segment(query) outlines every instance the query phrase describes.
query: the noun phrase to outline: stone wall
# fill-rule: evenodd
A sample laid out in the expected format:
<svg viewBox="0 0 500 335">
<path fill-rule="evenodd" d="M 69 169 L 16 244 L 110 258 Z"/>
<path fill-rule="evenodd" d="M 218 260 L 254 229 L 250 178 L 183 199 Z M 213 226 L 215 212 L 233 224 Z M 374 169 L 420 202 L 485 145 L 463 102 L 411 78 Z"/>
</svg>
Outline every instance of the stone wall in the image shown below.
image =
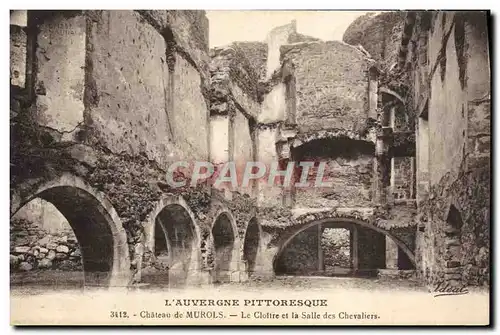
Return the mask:
<svg viewBox="0 0 500 335">
<path fill-rule="evenodd" d="M 372 13 L 368 13 L 354 20 L 344 33 L 342 40 L 351 45 L 361 45 L 370 55 L 374 59 L 379 62 L 382 70 L 387 70 L 397 62 L 399 47 L 401 42 L 404 20 L 406 13 L 403 11 L 393 11 L 378 14 Z"/>
<path fill-rule="evenodd" d="M 373 157 L 370 153 L 370 144 L 364 142 L 360 144 L 355 141 L 343 139 L 336 140 L 320 140 L 309 143 L 301 148 L 305 154 L 298 156 L 297 160 L 315 162 L 315 168 L 310 170 L 307 181 L 312 186 L 308 187 L 296 187 L 295 192 L 295 206 L 300 207 L 330 208 L 341 207 L 370 207 L 372 196 Z M 332 184 L 326 187 L 314 187 L 318 172 L 318 168 L 321 162 L 327 163 L 322 181 Z M 297 170 L 298 174 L 303 172 Z M 311 147 L 316 145 L 316 149 Z M 301 177 L 297 176 L 297 180 Z"/>
<path fill-rule="evenodd" d="M 208 158 L 207 138 L 208 111 L 203 95 L 202 74 L 179 49 L 171 50 L 173 41 L 162 35 L 138 13 L 133 11 L 89 11 L 91 12 L 51 13 L 39 14 L 36 18 L 40 32 L 37 36 L 36 62 L 37 66 L 36 82 L 37 120 L 39 124 L 63 132 L 63 140 L 96 142 L 116 153 L 125 152 L 130 155 L 144 155 L 163 166 L 167 165 L 173 155 L 177 158 Z M 58 94 L 61 90 L 73 92 L 62 99 Z M 92 127 L 91 134 L 87 133 L 83 126 Z M 186 99 L 187 95 L 197 94 L 194 99 Z M 186 126 L 195 123 L 197 127 Z M 198 129 L 194 137 L 193 129 Z"/>
<path fill-rule="evenodd" d="M 258 76 L 259 80 L 266 80 L 266 64 L 268 56 L 268 47 L 266 43 L 262 42 L 236 42 L 232 45 L 241 50 L 254 68 Z"/>
<path fill-rule="evenodd" d="M 208 56 L 209 36 L 208 32 L 209 26 L 209 22 L 204 11 L 200 10 L 139 10 L 140 15 L 168 40 L 175 40 L 175 49 L 197 69 L 204 81 L 208 79 L 208 74 L 209 54 Z"/>
<path fill-rule="evenodd" d="M 20 221 L 21 220 L 33 222 L 33 224 L 38 225 L 43 230 L 50 234 L 51 233 L 55 234 L 62 233 L 69 233 L 74 234 L 66 219 L 51 203 L 39 198 L 35 198 L 22 207 L 15 215 L 12 219 Z"/>
<path fill-rule="evenodd" d="M 414 199 L 415 195 L 414 189 L 415 179 L 414 174 L 415 170 L 414 163 L 414 157 L 394 157 L 392 163 L 391 185 L 392 191 L 392 196 L 395 200 Z"/>
<path fill-rule="evenodd" d="M 298 207 L 332 208 L 336 215 L 345 210 L 355 219 L 366 220 L 378 229 L 387 229 L 412 251 L 417 249 L 420 274 L 430 280 L 456 278 L 463 266 L 463 280 L 477 285 L 488 281 L 489 235 L 489 202 L 490 108 L 486 29 L 481 28 L 481 17 L 474 21 L 449 14 L 437 14 L 427 48 L 432 80 L 429 87 L 423 86 L 425 72 L 418 68 L 416 110 L 420 111 L 420 100 L 428 100 L 428 141 L 418 139 L 420 154 L 416 163 L 428 161 L 429 169 L 418 170 L 418 182 L 429 180 L 431 198 L 419 197 L 420 223 L 416 248 L 413 242 L 415 209 L 410 204 L 376 209 L 372 202 L 372 184 L 374 180 L 374 133 L 369 131 L 375 109 L 373 63 L 361 49 L 339 42 L 320 42 L 297 33 L 292 24 L 265 49 L 260 43 L 236 43 L 208 54 L 207 19 L 202 11 L 74 11 L 55 14 L 43 11 L 30 16 L 28 29 L 12 28 L 12 56 L 15 61 L 11 70 L 11 168 L 12 210 L 41 185 L 68 173 L 104 196 L 124 227 L 134 281 L 140 280 L 141 267 L 150 265 L 143 259 L 147 224 L 155 221 L 154 210 L 165 196 L 183 196 L 191 212 L 201 250 L 193 249 L 204 272 L 214 271 L 217 261 L 211 227 L 219 212 L 227 210 L 234 219 L 235 241 L 230 275 L 237 274 L 247 224 L 258 212 L 265 228 L 261 236 L 262 251 L 255 269 L 270 273 L 278 241 L 300 224 L 283 205 L 288 193 L 277 186 L 259 190 L 259 206 L 268 207 L 270 218 L 258 211 L 248 189 L 222 195 L 205 187 L 172 189 L 165 180 L 166 167 L 175 160 L 237 160 L 239 173 L 245 162 L 256 159 L 267 164 L 290 158 L 291 148 L 302 147 L 301 160 L 324 161 L 332 168 L 323 178 L 334 183 L 331 188 L 299 190 L 295 198 Z M 43 233 L 18 220 L 12 224 L 11 266 L 17 269 L 60 268 L 78 260 L 73 236 Z M 378 15 L 365 34 L 351 38 L 371 42 L 366 48 L 376 60 L 392 62 L 399 26 L 399 13 L 387 14 L 387 27 Z M 295 254 L 286 251 L 284 267 L 303 273 L 317 270 L 317 230 L 313 235 L 289 243 Z M 383 268 L 383 234 L 360 230 L 360 266 L 367 268 Z M 413 198 L 411 158 L 401 158 L 405 164 L 394 164 L 393 186 L 405 201 Z M 409 113 L 394 116 L 395 129 L 408 131 Z M 448 217 L 452 203 L 464 223 L 451 229 Z M 282 57 L 278 71 L 266 71 L 265 60 L 276 60 L 275 48 Z M 66 201 L 56 201 L 57 192 L 43 195 L 69 212 L 73 205 Z M 380 24 L 394 32 L 380 42 L 375 27 Z M 25 92 L 20 91 L 23 73 L 14 74 L 26 65 Z M 330 142 L 347 152 L 328 152 Z M 317 153 L 307 146 L 316 144 Z M 265 75 L 269 81 L 259 83 Z M 61 98 L 61 90 L 69 93 Z"/>
<path fill-rule="evenodd" d="M 228 182 L 219 186 L 223 189 L 239 191 L 248 194 L 253 192 L 251 185 L 245 188 L 241 186 L 243 173 L 247 162 L 254 161 L 256 150 L 256 144 L 254 134 L 254 126 L 260 111 L 260 105 L 258 101 L 258 77 L 257 70 L 246 56 L 245 49 L 238 43 L 234 43 L 226 47 L 216 48 L 211 51 L 210 76 L 210 109 L 211 117 L 210 121 L 211 133 L 210 143 L 211 161 L 216 164 L 231 161 L 235 161 L 238 180 L 238 186 L 232 189 Z"/>
<path fill-rule="evenodd" d="M 209 157 L 208 137 L 209 135 L 208 125 L 209 119 L 209 111 L 201 89 L 202 85 L 200 73 L 183 57 L 177 56 L 176 59 L 174 79 L 173 78 L 174 90 L 173 96 L 174 104 L 173 112 L 166 114 L 170 119 L 174 140 L 175 147 L 179 149 L 184 158 L 188 158 L 207 161 Z"/>
<path fill-rule="evenodd" d="M 436 71 L 430 74 L 431 81 L 430 85 L 429 116 L 429 153 L 431 158 L 429 170 L 431 184 L 436 184 L 448 171 L 456 175 L 467 149 L 466 127 L 467 129 L 466 100 L 467 95 L 463 94 L 459 78 L 459 64 L 457 59 L 452 58 L 456 52 L 453 14 L 440 12 L 436 18 L 434 31 L 430 35 L 428 47 L 428 55 L 432 69 L 436 66 Z M 441 57 L 439 57 L 443 43 L 445 47 Z"/>
<path fill-rule="evenodd" d="M 11 25 L 10 28 L 10 84 L 21 88 L 25 88 L 26 70 L 26 44 L 27 40 L 26 33 L 24 27 L 16 25 Z"/>
<path fill-rule="evenodd" d="M 216 48 L 210 51 L 211 59 L 210 65 L 211 87 L 211 111 L 221 111 L 222 105 L 218 110 L 217 108 L 220 104 L 226 101 L 230 101 L 234 104 L 238 104 L 249 114 L 255 117 L 258 112 L 257 100 L 258 92 L 258 81 L 259 79 L 257 71 L 246 56 L 245 50 L 239 47 L 239 44 L 233 44 L 225 47 Z"/>
<path fill-rule="evenodd" d="M 295 236 L 285 248 L 276 262 L 276 274 L 296 274 L 309 275 L 318 271 L 318 226 L 314 226 L 307 229 Z"/>
<path fill-rule="evenodd" d="M 325 272 L 334 271 L 335 267 L 350 268 L 351 266 L 350 234 L 350 230 L 346 229 L 330 228 L 325 228 L 322 235 L 321 244 L 324 255 L 324 268 Z"/>
<path fill-rule="evenodd" d="M 369 229 L 358 228 L 358 256 L 359 268 L 361 271 L 366 270 L 375 270 L 381 268 L 385 268 L 385 237 L 384 235 Z"/>
<path fill-rule="evenodd" d="M 241 186 L 242 182 L 242 178 L 247 162 L 251 162 L 254 161 L 254 150 L 253 135 L 252 137 L 249 121 L 241 112 L 237 111 L 233 122 L 234 136 L 234 151 L 233 155 L 237 173 L 239 179 L 237 184 L 240 185 L 240 192 L 243 193 L 252 194 L 251 183 L 248 188 Z"/>
<path fill-rule="evenodd" d="M 299 131 L 304 133 L 327 129 L 341 129 L 361 133 L 366 132 L 369 106 L 369 96 L 368 92 L 369 78 L 369 68 L 373 65 L 360 50 L 341 42 L 330 41 L 328 42 L 308 42 L 282 46 L 281 51 L 283 61 L 289 61 L 294 67 L 296 95 L 296 117 Z"/>
<path fill-rule="evenodd" d="M 197 38 L 180 40 L 181 33 L 193 29 L 184 25 L 172 26 L 173 33 L 167 34 L 164 27 L 143 12 L 127 11 L 36 11 L 28 14 L 26 91 L 13 94 L 11 101 L 11 168 L 12 211 L 16 211 L 18 205 L 31 198 L 38 187 L 68 174 L 95 189 L 93 193 L 102 192 L 118 215 L 125 231 L 133 271 L 137 271 L 138 260 L 141 256 L 141 238 L 144 221 L 159 199 L 170 189 L 166 181 L 166 170 L 168 163 L 178 159 L 208 159 L 208 109 L 206 104 L 208 64 L 207 47 L 192 45 Z M 44 195 L 67 211 L 70 205 L 57 198 L 61 190 L 52 190 Z M 72 196 L 69 200 L 78 201 L 78 195 Z M 69 94 L 60 96 L 62 90 Z M 203 12 L 196 15 L 205 17 Z M 175 192 L 188 192 L 184 189 Z"/>
<path fill-rule="evenodd" d="M 416 29 L 417 34 L 429 34 L 428 44 L 420 45 L 415 52 L 428 55 L 430 86 L 423 90 L 417 82 L 414 86 L 418 87 L 417 106 L 423 119 L 428 120 L 428 126 L 419 121 L 420 162 L 429 161 L 430 177 L 424 172 L 418 174 L 418 184 L 430 181 L 429 198 L 419 198 L 419 215 L 421 224 L 417 236 L 417 261 L 419 273 L 429 284 L 444 279 L 454 283 L 461 282 L 467 285 L 489 285 L 490 215 L 490 130 L 490 78 L 488 50 L 487 21 L 485 12 L 437 12 L 432 14 L 429 32 Z M 427 140 L 425 131 L 428 127 L 428 155 L 425 145 Z M 414 72 L 421 73 L 422 64 Z"/>
<path fill-rule="evenodd" d="M 38 221 L 39 217 L 31 217 L 29 220 L 18 218 L 23 216 L 20 212 L 21 215 L 12 219 L 10 227 L 10 259 L 11 271 L 59 270 L 70 271 L 82 271 L 81 252 L 78 242 L 71 228 L 67 222 L 62 222 L 58 230 L 53 227 L 46 227 L 53 222 L 46 221 L 47 217 L 43 217 L 44 221 Z M 53 215 L 48 219 L 54 219 Z"/>
</svg>

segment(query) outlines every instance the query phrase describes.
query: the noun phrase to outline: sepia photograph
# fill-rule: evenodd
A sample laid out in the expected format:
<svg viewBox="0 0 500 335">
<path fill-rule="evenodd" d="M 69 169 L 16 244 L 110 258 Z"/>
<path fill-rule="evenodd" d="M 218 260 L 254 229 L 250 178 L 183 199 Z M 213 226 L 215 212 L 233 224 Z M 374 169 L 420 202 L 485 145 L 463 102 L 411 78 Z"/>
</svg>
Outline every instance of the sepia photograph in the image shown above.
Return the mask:
<svg viewBox="0 0 500 335">
<path fill-rule="evenodd" d="M 491 82 L 492 22 L 490 10 L 274 10 L 10 10 L 10 323 L 14 326 L 39 325 L 388 325 L 403 326 L 490 325 L 491 245 Z"/>
</svg>

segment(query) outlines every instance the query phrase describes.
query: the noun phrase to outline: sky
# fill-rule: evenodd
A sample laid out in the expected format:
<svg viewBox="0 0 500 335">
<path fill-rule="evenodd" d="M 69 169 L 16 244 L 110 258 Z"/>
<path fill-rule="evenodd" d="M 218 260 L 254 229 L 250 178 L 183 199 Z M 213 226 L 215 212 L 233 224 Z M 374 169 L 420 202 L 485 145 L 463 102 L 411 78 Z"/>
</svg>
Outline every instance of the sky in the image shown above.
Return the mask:
<svg viewBox="0 0 500 335">
<path fill-rule="evenodd" d="M 209 30 L 210 48 L 225 45 L 235 41 L 265 41 L 267 33 L 275 27 L 289 23 L 294 19 L 297 21 L 297 30 L 299 33 L 319 38 L 323 40 L 341 40 L 345 29 L 358 17 L 366 13 L 365 11 L 224 11 L 220 10 L 218 11 L 206 11 L 210 26 Z"/>
</svg>

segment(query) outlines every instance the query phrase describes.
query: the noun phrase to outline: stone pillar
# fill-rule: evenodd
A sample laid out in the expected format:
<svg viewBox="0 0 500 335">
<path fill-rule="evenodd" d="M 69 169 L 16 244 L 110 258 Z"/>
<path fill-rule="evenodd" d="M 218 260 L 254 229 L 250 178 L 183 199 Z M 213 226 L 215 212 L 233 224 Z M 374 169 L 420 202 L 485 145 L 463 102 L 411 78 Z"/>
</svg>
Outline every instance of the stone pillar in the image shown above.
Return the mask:
<svg viewBox="0 0 500 335">
<path fill-rule="evenodd" d="M 391 167 L 391 159 L 389 155 L 389 148 L 390 146 L 389 141 L 392 135 L 392 128 L 388 127 L 383 127 L 378 130 L 376 142 L 375 158 L 374 163 L 374 170 L 375 180 L 374 184 L 375 192 L 375 202 L 381 204 L 388 203 L 390 195 L 388 193 L 390 185 Z"/>
<path fill-rule="evenodd" d="M 275 277 L 274 269 L 273 266 L 274 266 L 273 261 L 279 250 L 278 246 L 268 246 L 261 247 L 259 254 L 260 254 L 259 258 L 259 262 L 255 265 L 253 276 L 264 279 L 271 279 Z"/>
<path fill-rule="evenodd" d="M 286 111 L 286 124 L 290 126 L 296 125 L 296 82 L 295 78 L 292 74 L 287 77 L 285 83 L 286 87 L 285 89 Z M 290 69 L 291 68 L 288 64 L 284 64 L 283 71 L 287 71 L 291 72 Z M 285 76 L 285 74 L 282 75 Z"/>
<path fill-rule="evenodd" d="M 186 280 L 186 285 L 191 286 L 197 286 L 202 284 L 201 270 L 200 266 L 201 262 L 201 256 L 199 250 L 193 242 L 192 247 L 190 254 L 190 260 L 189 265 L 187 270 L 188 272 Z"/>
<path fill-rule="evenodd" d="M 280 130 L 280 136 L 283 141 L 278 154 L 279 157 L 286 160 L 286 163 L 283 169 L 287 168 L 289 162 L 294 162 L 294 165 L 291 178 L 290 183 L 283 188 L 282 193 L 282 202 L 283 206 L 290 208 L 294 207 L 295 199 L 295 188 L 294 186 L 297 181 L 296 171 L 298 162 L 296 162 L 296 159 L 293 154 L 293 139 L 296 137 L 297 133 L 296 127 L 292 125 L 292 126 L 283 125 Z"/>
<path fill-rule="evenodd" d="M 358 231 L 356 226 L 353 226 L 350 230 L 350 246 L 351 264 L 354 274 L 356 274 L 359 269 L 359 263 L 358 250 L 359 248 Z"/>
<path fill-rule="evenodd" d="M 419 204 L 428 197 L 430 185 L 429 160 L 429 130 L 428 121 L 421 117 L 418 118 L 416 148 L 417 152 L 416 175 L 417 184 L 416 191 L 417 192 L 416 196 L 417 204 Z"/>
<path fill-rule="evenodd" d="M 374 67 L 370 69 L 369 74 L 369 110 L 368 114 L 369 118 L 376 120 L 377 118 L 378 96 L 378 73 L 377 69 Z"/>
<path fill-rule="evenodd" d="M 396 164 L 395 165 L 395 160 L 394 156 L 389 158 L 390 162 L 390 166 L 389 189 L 389 194 L 390 194 L 394 195 L 396 188 L 395 182 L 396 178 L 397 172 L 395 168 Z"/>
<path fill-rule="evenodd" d="M 239 282 L 241 281 L 241 277 L 240 260 L 240 245 L 236 240 L 233 244 L 232 249 L 232 253 L 230 267 L 230 282 Z M 243 272 L 245 272 L 245 269 L 243 269 Z"/>
<path fill-rule="evenodd" d="M 323 226 L 322 224 L 318 224 L 317 227 L 317 234 L 318 246 L 317 244 L 318 252 L 318 258 L 317 256 L 318 262 L 318 270 L 319 272 L 323 272 L 324 270 L 324 257 L 321 240 L 322 240 Z"/>
<path fill-rule="evenodd" d="M 281 163 L 279 167 L 280 171 L 286 171 L 288 167 L 288 163 L 293 161 L 291 157 L 291 152 L 290 145 L 286 139 L 282 139 L 276 143 L 277 151 L 278 156 Z M 295 165 L 292 173 L 292 177 L 289 183 L 284 185 L 281 190 L 281 195 L 282 205 L 289 208 L 293 207 L 293 194 L 292 194 L 294 179 L 293 173 L 295 170 Z"/>
<path fill-rule="evenodd" d="M 393 239 L 388 236 L 386 236 L 386 244 L 385 242 L 386 248 L 386 269 L 398 270 L 398 247 L 394 241 L 393 240 Z"/>
<path fill-rule="evenodd" d="M 266 169 L 266 174 L 257 180 L 257 188 L 256 186 L 257 194 L 256 193 L 258 205 L 267 207 L 274 206 L 278 206 L 282 205 L 282 192 L 281 187 L 268 183 L 270 169 L 272 164 L 276 164 L 278 162 L 279 158 L 276 148 L 276 144 L 279 133 L 278 124 L 272 123 L 274 124 L 259 124 L 256 130 L 258 139 L 257 140 L 257 161 L 264 164 Z"/>
<path fill-rule="evenodd" d="M 210 145 L 210 160 L 216 167 L 216 171 L 220 171 L 224 163 L 231 161 L 233 155 L 232 150 L 234 137 L 231 114 L 227 112 L 228 113 L 211 115 L 210 122 L 210 132 L 211 136 Z M 225 196 L 230 199 L 231 193 L 229 192 L 232 188 L 230 183 L 224 183 L 215 188 L 225 191 Z"/>
</svg>

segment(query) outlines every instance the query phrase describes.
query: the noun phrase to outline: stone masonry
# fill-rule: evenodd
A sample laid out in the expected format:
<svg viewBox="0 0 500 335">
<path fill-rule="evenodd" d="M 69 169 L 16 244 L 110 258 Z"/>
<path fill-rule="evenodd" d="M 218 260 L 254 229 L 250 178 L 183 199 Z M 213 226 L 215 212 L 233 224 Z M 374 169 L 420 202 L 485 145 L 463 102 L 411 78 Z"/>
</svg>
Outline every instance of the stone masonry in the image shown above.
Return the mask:
<svg viewBox="0 0 500 335">
<path fill-rule="evenodd" d="M 179 286 L 250 280 L 289 273 L 327 275 L 321 240 L 325 228 L 347 228 L 348 274 L 411 277 L 430 285 L 442 279 L 469 285 L 489 284 L 489 231 L 490 87 L 487 29 L 483 12 L 398 12 L 361 16 L 346 30 L 343 41 L 324 41 L 298 33 L 295 22 L 271 30 L 265 42 L 236 41 L 228 46 L 208 49 L 208 20 L 203 11 L 133 10 L 29 11 L 23 24 L 11 17 L 11 255 L 11 271 L 83 270 L 86 284 L 105 286 L 162 285 Z M 208 161 L 218 166 L 232 161 L 240 174 L 249 160 L 283 168 L 294 161 L 292 179 L 297 182 L 305 169 L 298 162 L 311 162 L 313 168 L 307 173 L 306 184 L 318 179 L 318 166 L 326 166 L 323 177 L 332 183 L 321 188 L 285 186 L 277 176 L 270 185 L 263 177 L 248 186 L 204 183 L 175 188 L 166 180 L 169 166 L 182 160 L 190 166 L 175 171 L 176 182 L 189 181 L 195 161 Z M 58 217 L 38 215 L 36 203 L 60 213 Z"/>
</svg>

